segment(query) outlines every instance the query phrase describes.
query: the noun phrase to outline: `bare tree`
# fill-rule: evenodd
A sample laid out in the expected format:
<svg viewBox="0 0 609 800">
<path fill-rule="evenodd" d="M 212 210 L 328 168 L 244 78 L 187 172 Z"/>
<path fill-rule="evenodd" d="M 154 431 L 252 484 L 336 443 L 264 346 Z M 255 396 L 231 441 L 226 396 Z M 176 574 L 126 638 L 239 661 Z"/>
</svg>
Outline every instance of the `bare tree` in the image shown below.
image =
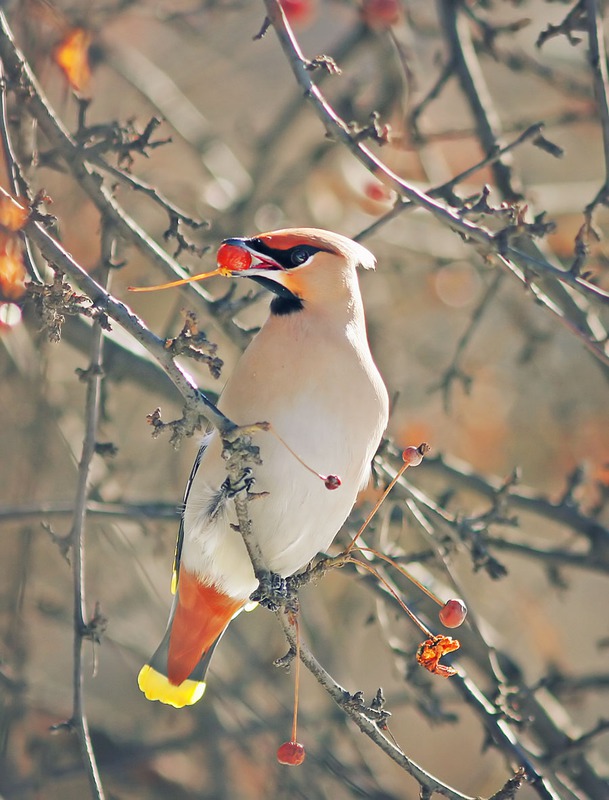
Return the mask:
<svg viewBox="0 0 609 800">
<path fill-rule="evenodd" d="M 609 795 L 606 607 L 609 570 L 608 257 L 605 233 L 609 192 L 609 87 L 601 2 L 331 0 L 49 3 L 23 0 L 0 9 L 0 121 L 3 161 L 0 202 L 1 591 L 0 618 L 0 791 L 5 798 L 236 798 L 447 797 L 604 799 Z M 291 595 L 276 613 L 241 614 L 217 650 L 204 701 L 183 711 L 146 703 L 134 680 L 165 623 L 179 502 L 199 433 L 209 423 L 224 436 L 228 474 L 237 478 L 256 455 L 257 427 L 239 428 L 214 405 L 225 377 L 266 313 L 266 292 L 218 282 L 191 283 L 172 294 L 128 295 L 127 287 L 177 279 L 210 269 L 222 238 L 292 225 L 326 226 L 365 243 L 379 258 L 378 274 L 362 277 L 372 347 L 394 397 L 390 429 L 374 463 L 374 485 L 364 492 L 334 547 L 291 582 Z M 442 630 L 433 600 L 407 579 L 406 572 L 443 600 L 460 595 L 470 610 L 446 679 L 421 669 L 421 636 L 404 607 L 407 603 L 432 636 Z M 308 757 L 296 770 L 277 765 L 275 753 L 291 726 L 293 684 L 287 673 L 298 649 L 301 658 L 300 735 Z M 259 579 L 266 577 L 242 493 L 236 493 L 236 512 Z M 433 447 L 421 465 L 399 474 L 402 449 L 426 441 Z M 347 549 L 390 482 L 394 487 L 351 552 Z M 290 615 L 298 601 L 302 642 L 297 643 Z"/>
</svg>

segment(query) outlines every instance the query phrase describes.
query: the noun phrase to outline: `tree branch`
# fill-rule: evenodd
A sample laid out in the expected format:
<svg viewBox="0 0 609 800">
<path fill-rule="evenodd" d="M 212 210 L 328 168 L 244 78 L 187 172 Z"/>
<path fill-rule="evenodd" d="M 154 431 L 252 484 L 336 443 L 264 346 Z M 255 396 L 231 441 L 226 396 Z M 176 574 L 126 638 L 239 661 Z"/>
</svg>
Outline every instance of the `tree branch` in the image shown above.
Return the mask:
<svg viewBox="0 0 609 800">
<path fill-rule="evenodd" d="M 33 73 L 16 45 L 4 13 L 0 9 L 0 58 L 4 63 L 8 80 L 18 93 L 25 106 L 37 122 L 51 144 L 63 158 L 79 185 L 86 193 L 102 215 L 112 223 L 123 238 L 132 244 L 169 279 L 190 277 L 188 273 L 133 220 L 120 205 L 87 160 L 86 151 L 77 144 L 54 112 Z M 243 348 L 251 337 L 230 319 L 218 320 L 233 341 Z M 194 294 L 210 316 L 215 317 L 213 299 L 199 284 L 191 283 L 186 290 Z"/>
<path fill-rule="evenodd" d="M 102 310 L 149 351 L 159 363 L 178 389 L 186 401 L 185 415 L 186 435 L 191 435 L 198 414 L 203 414 L 216 427 L 222 432 L 231 430 L 236 427 L 198 388 L 191 376 L 176 363 L 165 345 L 165 341 L 153 334 L 137 316 L 124 304 L 117 300 L 98 284 L 46 230 L 40 222 L 30 221 L 26 226 L 25 231 L 48 261 L 70 277 L 91 299 L 95 307 Z"/>
<path fill-rule="evenodd" d="M 84 659 L 83 646 L 86 638 L 96 642 L 100 634 L 99 628 L 94 629 L 95 618 L 89 622 L 86 601 L 85 568 L 85 535 L 89 473 L 95 450 L 100 405 L 103 370 L 103 358 L 102 354 L 103 340 L 101 326 L 98 325 L 92 343 L 90 366 L 86 372 L 87 390 L 85 412 L 85 431 L 78 473 L 73 521 L 69 539 L 71 544 L 74 588 L 74 617 L 73 712 L 71 722 L 77 732 L 82 756 L 92 795 L 97 800 L 104 800 L 104 792 L 91 742 L 84 698 Z"/>
<path fill-rule="evenodd" d="M 470 797 L 443 783 L 424 770 L 407 756 L 383 733 L 361 708 L 361 704 L 353 702 L 353 696 L 336 682 L 332 677 L 318 662 L 305 643 L 300 642 L 300 650 L 302 662 L 339 707 L 352 719 L 362 732 L 366 735 L 396 763 L 416 780 L 429 797 L 434 792 L 452 800 L 475 800 Z M 295 650 L 296 646 L 295 635 L 284 611 L 279 609 L 277 616 L 291 647 Z"/>
</svg>

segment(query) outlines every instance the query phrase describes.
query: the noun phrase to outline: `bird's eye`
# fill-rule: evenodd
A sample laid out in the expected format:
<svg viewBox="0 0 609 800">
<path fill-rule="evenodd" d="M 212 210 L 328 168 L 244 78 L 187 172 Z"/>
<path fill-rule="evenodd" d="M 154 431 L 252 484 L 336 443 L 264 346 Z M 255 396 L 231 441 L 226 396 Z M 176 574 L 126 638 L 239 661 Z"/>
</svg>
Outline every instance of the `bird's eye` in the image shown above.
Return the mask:
<svg viewBox="0 0 609 800">
<path fill-rule="evenodd" d="M 311 248 L 303 245 L 304 246 L 298 246 L 293 249 L 290 255 L 290 261 L 293 266 L 297 266 L 301 265 L 306 262 L 315 251 Z"/>
</svg>

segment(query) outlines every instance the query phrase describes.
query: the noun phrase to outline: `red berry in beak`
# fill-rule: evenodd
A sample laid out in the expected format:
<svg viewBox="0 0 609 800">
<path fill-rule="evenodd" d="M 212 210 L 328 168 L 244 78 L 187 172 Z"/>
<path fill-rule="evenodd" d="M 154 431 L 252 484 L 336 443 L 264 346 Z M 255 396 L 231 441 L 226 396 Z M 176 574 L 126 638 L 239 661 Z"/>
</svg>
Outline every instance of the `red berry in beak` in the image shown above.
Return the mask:
<svg viewBox="0 0 609 800">
<path fill-rule="evenodd" d="M 328 475 L 324 480 L 325 485 L 328 490 L 334 490 L 340 487 L 342 482 L 339 476 L 335 475 Z"/>
<path fill-rule="evenodd" d="M 229 272 L 237 272 L 249 269 L 252 263 L 252 256 L 248 251 L 238 246 L 227 243 L 222 243 L 217 254 L 217 264 L 219 269 Z"/>
<path fill-rule="evenodd" d="M 443 606 L 439 613 L 439 618 L 443 625 L 448 628 L 455 628 L 460 626 L 465 620 L 467 613 L 467 609 L 464 603 L 459 599 L 450 599 Z"/>
<path fill-rule="evenodd" d="M 297 766 L 303 763 L 305 759 L 305 749 L 303 745 L 294 741 L 290 741 L 282 744 L 277 751 L 277 759 L 280 764 L 292 766 Z"/>
</svg>

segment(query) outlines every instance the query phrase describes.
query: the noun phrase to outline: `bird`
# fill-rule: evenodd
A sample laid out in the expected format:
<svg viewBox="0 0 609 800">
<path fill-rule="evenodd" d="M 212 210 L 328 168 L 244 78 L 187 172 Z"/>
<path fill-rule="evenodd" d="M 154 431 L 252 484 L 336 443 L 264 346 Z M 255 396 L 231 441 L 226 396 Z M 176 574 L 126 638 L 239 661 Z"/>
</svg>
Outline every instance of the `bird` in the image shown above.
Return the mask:
<svg viewBox="0 0 609 800">
<path fill-rule="evenodd" d="M 388 422 L 388 393 L 370 350 L 357 268 L 375 269 L 376 259 L 365 247 L 338 233 L 312 228 L 294 228 L 223 240 L 218 252 L 218 274 L 251 279 L 273 293 L 267 319 L 239 359 L 220 396 L 217 407 L 237 426 L 265 420 L 278 435 L 257 434 L 261 463 L 254 468 L 255 502 L 247 503 L 252 529 L 269 572 L 287 579 L 307 566 L 317 554 L 327 550 L 353 508 L 358 494 L 370 481 L 372 461 Z M 246 607 L 258 583 L 240 532 L 229 489 L 220 433 L 216 429 L 204 437 L 186 487 L 174 563 L 174 598 L 165 634 L 158 648 L 138 676 L 138 683 L 145 696 L 179 708 L 199 701 L 206 688 L 206 673 L 215 648 L 231 620 Z M 315 472 L 339 476 L 330 492 Z"/>
</svg>

